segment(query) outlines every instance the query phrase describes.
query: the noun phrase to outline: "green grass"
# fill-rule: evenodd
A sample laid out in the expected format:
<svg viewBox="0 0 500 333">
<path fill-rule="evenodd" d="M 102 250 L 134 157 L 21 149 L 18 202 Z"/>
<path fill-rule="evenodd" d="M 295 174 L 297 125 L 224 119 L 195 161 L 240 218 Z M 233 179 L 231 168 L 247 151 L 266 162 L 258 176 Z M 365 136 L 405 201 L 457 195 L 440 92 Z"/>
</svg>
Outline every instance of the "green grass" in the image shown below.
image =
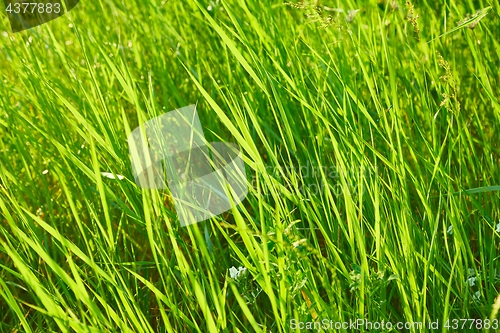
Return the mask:
<svg viewBox="0 0 500 333">
<path fill-rule="evenodd" d="M 32 30 L 12 34 L 5 14 L 0 22 L 0 332 L 290 332 L 292 320 L 349 322 L 364 318 L 372 322 L 439 322 L 439 332 L 458 331 L 443 324 L 451 318 L 499 319 L 500 297 L 499 169 L 500 91 L 500 4 L 492 0 L 444 1 L 384 2 L 343 0 L 318 2 L 321 12 L 311 5 L 294 5 L 265 1 L 108 1 L 82 1 L 70 14 Z M 250 187 L 246 201 L 212 220 L 180 228 L 169 190 L 142 190 L 134 182 L 126 139 L 132 130 L 149 119 L 195 102 L 207 139 L 237 143 L 241 148 Z M 234 266 L 248 269 L 239 279 L 230 279 L 229 269 Z M 103 178 L 101 171 L 124 175 L 123 180 Z M 480 331 L 467 325 L 462 331 Z M 420 332 L 415 328 L 395 331 Z"/>
</svg>

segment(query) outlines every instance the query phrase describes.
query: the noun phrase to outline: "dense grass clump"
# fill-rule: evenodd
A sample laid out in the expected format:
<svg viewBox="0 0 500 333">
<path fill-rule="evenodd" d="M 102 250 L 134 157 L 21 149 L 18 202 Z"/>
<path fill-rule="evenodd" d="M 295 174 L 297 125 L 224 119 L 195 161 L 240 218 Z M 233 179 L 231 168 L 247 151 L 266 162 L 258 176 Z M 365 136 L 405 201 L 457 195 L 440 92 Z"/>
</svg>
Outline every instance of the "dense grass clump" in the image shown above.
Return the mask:
<svg viewBox="0 0 500 333">
<path fill-rule="evenodd" d="M 359 321 L 393 323 L 379 332 L 457 331 L 453 319 L 472 318 L 461 330 L 494 332 L 500 306 L 500 145 L 497 137 L 500 129 L 500 6 L 496 0 L 460 1 L 317 1 L 305 2 L 168 0 L 114 1 L 82 1 L 65 16 L 38 27 L 13 34 L 5 15 L 0 22 L 0 332 L 290 332 L 306 322 L 337 323 Z M 143 189 L 134 183 L 126 136 L 146 120 L 195 102 L 208 141 L 233 142 L 241 147 L 250 189 L 243 203 L 220 216 L 184 228 L 180 227 L 170 191 Z M 408 323 L 406 328 L 396 328 L 397 322 Z"/>
</svg>

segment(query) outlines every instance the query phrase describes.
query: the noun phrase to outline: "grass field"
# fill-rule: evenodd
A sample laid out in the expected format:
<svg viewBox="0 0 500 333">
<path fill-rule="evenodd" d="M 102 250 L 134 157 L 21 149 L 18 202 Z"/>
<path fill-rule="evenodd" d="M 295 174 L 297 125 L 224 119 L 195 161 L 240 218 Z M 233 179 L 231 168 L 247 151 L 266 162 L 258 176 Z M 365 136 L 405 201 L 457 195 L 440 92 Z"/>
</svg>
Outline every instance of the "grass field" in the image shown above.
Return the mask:
<svg viewBox="0 0 500 333">
<path fill-rule="evenodd" d="M 500 143 L 500 5 L 496 0 L 432 1 L 324 1 L 292 3 L 261 1 L 142 0 L 138 1 L 83 0 L 67 15 L 27 31 L 12 34 L 6 14 L 0 18 L 0 332 L 281 332 L 318 330 L 345 332 L 457 332 L 500 331 Z M 127 141 L 130 132 L 150 118 L 195 103 L 207 140 L 236 143 L 241 148 L 249 185 L 249 195 L 240 205 L 212 219 L 181 228 L 169 190 L 142 189 L 134 183 Z M 356 330 L 339 324 L 365 320 Z M 384 321 L 384 327 L 367 327 Z"/>
</svg>

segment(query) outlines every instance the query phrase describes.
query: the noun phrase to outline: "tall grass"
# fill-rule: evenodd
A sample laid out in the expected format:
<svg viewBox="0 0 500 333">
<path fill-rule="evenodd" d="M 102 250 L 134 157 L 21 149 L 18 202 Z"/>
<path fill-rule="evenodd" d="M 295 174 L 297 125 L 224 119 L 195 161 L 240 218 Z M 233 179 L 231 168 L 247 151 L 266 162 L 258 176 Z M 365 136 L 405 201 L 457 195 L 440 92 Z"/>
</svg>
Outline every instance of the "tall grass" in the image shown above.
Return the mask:
<svg viewBox="0 0 500 333">
<path fill-rule="evenodd" d="M 364 319 L 373 322 L 421 322 L 425 327 L 439 320 L 439 332 L 456 331 L 445 322 L 456 318 L 495 319 L 500 305 L 499 146 L 496 135 L 499 129 L 500 5 L 492 0 L 434 2 L 318 1 L 314 4 L 261 1 L 83 1 L 69 14 L 37 28 L 12 35 L 6 16 L 2 18 L 0 42 L 0 187 L 0 332 L 290 332 L 294 322 L 346 322 Z M 143 190 L 134 183 L 127 143 L 128 133 L 148 119 L 195 102 L 208 141 L 231 141 L 241 146 L 249 183 L 249 193 L 244 203 L 213 219 L 181 229 L 169 190 Z M 240 276 L 231 278 L 232 267 L 244 267 Z M 123 175 L 123 179 L 104 177 L 101 172 Z M 401 331 L 424 331 L 416 326 Z"/>
</svg>

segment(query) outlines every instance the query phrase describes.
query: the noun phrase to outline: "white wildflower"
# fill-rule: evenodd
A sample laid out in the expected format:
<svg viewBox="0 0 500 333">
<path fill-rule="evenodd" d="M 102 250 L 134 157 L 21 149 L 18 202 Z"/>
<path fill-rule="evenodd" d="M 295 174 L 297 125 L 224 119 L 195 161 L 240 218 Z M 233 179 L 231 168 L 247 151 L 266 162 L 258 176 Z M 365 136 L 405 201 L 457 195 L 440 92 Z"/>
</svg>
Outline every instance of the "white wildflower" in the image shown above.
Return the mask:
<svg viewBox="0 0 500 333">
<path fill-rule="evenodd" d="M 246 267 L 242 267 L 236 268 L 234 266 L 229 269 L 229 271 L 230 277 L 233 279 L 238 280 L 240 276 L 242 276 L 246 271 L 247 270 Z"/>
<path fill-rule="evenodd" d="M 499 222 L 496 226 L 496 232 L 500 233 L 500 224 Z"/>
<path fill-rule="evenodd" d="M 481 295 L 479 291 L 478 291 L 476 292 L 475 292 L 473 296 L 473 300 L 476 302 L 480 302 L 481 298 Z"/>
<path fill-rule="evenodd" d="M 476 277 L 472 276 L 473 277 L 469 277 L 467 280 L 468 285 L 471 287 L 475 285 Z"/>
</svg>

